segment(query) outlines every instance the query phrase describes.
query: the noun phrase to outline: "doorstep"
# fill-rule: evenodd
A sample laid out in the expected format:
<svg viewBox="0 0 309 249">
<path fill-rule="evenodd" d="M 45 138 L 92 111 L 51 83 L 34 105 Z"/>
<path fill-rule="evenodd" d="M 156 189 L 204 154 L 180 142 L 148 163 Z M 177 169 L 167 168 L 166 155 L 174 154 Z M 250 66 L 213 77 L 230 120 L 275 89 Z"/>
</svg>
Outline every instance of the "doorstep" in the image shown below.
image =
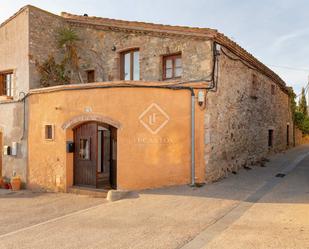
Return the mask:
<svg viewBox="0 0 309 249">
<path fill-rule="evenodd" d="M 71 193 L 80 195 L 84 195 L 97 198 L 106 198 L 109 190 L 107 189 L 99 189 L 87 187 L 75 186 L 68 188 L 68 193 Z"/>
</svg>

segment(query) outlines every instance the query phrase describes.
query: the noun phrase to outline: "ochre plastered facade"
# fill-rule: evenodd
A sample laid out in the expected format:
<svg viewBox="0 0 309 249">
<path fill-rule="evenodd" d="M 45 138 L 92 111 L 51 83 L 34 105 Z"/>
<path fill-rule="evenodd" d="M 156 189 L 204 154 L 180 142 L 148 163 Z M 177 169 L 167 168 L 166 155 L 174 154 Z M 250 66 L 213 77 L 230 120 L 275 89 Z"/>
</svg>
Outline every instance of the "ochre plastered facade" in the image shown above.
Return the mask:
<svg viewBox="0 0 309 249">
<path fill-rule="evenodd" d="M 81 87 L 77 90 L 40 93 L 31 94 L 29 98 L 30 109 L 29 124 L 29 168 L 28 183 L 30 188 L 44 188 L 48 190 L 59 190 L 64 191 L 73 185 L 73 159 L 72 154 L 66 152 L 66 141 L 72 141 L 73 137 L 72 128 L 84 121 L 96 121 L 100 123 L 108 123 L 117 127 L 117 180 L 119 189 L 140 189 L 185 184 L 190 183 L 191 152 L 191 142 L 190 138 L 191 130 L 191 93 L 187 90 L 183 90 L 127 88 L 96 89 L 86 90 Z M 155 103 L 168 115 L 169 119 L 165 126 L 156 135 L 148 131 L 140 121 L 140 115 L 150 106 Z M 205 176 L 203 154 L 203 111 L 196 105 L 196 148 L 195 152 L 196 158 L 196 180 L 200 183 L 204 182 Z M 55 128 L 55 138 L 51 141 L 46 141 L 43 136 L 44 124 L 52 124 Z"/>
</svg>

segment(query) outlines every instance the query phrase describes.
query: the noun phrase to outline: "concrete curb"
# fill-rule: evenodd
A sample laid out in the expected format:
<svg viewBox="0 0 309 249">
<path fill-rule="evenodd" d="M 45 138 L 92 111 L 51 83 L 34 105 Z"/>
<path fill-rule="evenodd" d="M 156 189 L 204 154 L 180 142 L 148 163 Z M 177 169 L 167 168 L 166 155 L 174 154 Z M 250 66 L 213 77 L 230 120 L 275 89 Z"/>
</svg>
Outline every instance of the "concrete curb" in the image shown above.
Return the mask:
<svg viewBox="0 0 309 249">
<path fill-rule="evenodd" d="M 109 190 L 107 194 L 107 195 L 106 199 L 111 202 L 117 201 L 123 199 L 127 198 L 130 194 L 131 193 L 130 191 L 118 190 Z"/>
</svg>

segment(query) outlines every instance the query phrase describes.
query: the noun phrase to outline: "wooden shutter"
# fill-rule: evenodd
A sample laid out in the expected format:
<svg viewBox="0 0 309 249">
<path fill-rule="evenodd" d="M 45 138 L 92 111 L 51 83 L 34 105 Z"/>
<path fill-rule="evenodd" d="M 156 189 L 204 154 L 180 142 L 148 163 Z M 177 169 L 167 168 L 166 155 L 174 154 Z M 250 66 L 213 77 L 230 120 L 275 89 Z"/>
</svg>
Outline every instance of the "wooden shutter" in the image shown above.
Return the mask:
<svg viewBox="0 0 309 249">
<path fill-rule="evenodd" d="M 5 94 L 5 76 L 2 74 L 0 74 L 0 96 L 6 95 Z"/>
</svg>

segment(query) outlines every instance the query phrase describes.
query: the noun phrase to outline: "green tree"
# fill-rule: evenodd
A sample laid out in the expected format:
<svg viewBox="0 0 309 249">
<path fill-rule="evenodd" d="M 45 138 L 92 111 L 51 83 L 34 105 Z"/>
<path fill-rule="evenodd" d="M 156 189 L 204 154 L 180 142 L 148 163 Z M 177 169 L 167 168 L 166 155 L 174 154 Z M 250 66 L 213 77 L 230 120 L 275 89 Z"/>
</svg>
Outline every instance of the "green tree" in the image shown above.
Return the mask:
<svg viewBox="0 0 309 249">
<path fill-rule="evenodd" d="M 303 113 L 306 116 L 308 116 L 307 107 L 307 105 L 305 93 L 305 89 L 303 88 L 302 87 L 301 96 L 299 102 L 298 108 L 299 112 Z"/>
<path fill-rule="evenodd" d="M 296 99 L 296 95 L 293 90 L 294 89 L 290 87 L 289 89 L 288 87 L 288 91 L 290 98 L 290 102 L 293 120 L 295 124 L 303 133 L 308 134 L 309 134 L 309 117 L 307 113 L 306 98 L 303 98 L 305 95 L 305 91 L 303 88 L 302 91 L 302 100 L 299 101 L 299 105 L 297 106 L 295 99 Z M 301 103 L 302 101 L 303 103 L 301 104 L 305 106 L 304 107 L 300 107 Z M 302 108 L 302 112 L 301 110 Z"/>
<path fill-rule="evenodd" d="M 63 52 L 64 57 L 63 62 L 66 65 L 72 70 L 72 73 L 76 73 L 81 83 L 83 83 L 83 80 L 81 76 L 80 69 L 79 61 L 78 50 L 77 42 L 80 40 L 76 31 L 70 27 L 62 27 L 64 28 L 60 28 L 57 32 L 57 38 L 58 46 Z M 71 77 L 72 79 L 72 74 Z"/>
</svg>

